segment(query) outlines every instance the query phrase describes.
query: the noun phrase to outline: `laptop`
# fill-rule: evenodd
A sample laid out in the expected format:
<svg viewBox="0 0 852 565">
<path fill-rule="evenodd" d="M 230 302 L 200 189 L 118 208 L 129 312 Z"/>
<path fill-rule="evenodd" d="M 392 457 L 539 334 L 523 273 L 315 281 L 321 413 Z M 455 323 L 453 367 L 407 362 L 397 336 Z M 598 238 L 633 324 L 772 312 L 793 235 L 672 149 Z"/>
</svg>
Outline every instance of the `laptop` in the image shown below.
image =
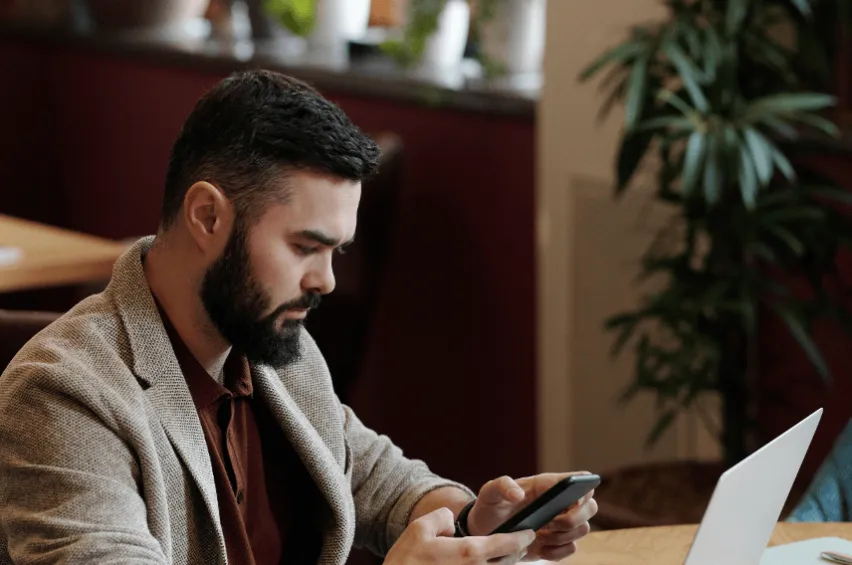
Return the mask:
<svg viewBox="0 0 852 565">
<path fill-rule="evenodd" d="M 771 537 L 821 418 L 823 409 L 815 412 L 725 472 L 719 479 L 687 556 L 684 565 L 758 565 Z"/>
</svg>

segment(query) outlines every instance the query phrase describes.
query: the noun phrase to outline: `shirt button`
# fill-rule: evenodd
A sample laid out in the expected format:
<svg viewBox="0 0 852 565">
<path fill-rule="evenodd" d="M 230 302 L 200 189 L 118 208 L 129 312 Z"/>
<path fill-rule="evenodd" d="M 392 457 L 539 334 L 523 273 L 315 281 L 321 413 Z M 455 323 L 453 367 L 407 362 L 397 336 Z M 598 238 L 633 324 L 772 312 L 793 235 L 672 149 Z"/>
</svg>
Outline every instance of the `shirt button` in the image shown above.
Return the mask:
<svg viewBox="0 0 852 565">
<path fill-rule="evenodd" d="M 242 504 L 243 500 L 243 492 L 241 489 L 237 491 L 236 496 L 236 500 L 238 504 Z"/>
</svg>

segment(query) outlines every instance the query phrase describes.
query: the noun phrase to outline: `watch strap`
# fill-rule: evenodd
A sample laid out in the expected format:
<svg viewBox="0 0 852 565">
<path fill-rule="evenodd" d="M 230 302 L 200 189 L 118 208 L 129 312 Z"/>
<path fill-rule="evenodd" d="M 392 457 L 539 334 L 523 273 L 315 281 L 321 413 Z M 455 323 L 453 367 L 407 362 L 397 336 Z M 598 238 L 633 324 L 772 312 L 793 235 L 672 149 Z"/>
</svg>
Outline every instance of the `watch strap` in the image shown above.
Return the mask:
<svg viewBox="0 0 852 565">
<path fill-rule="evenodd" d="M 467 521 L 469 513 L 475 504 L 476 498 L 467 504 L 459 513 L 455 521 L 455 528 L 454 537 L 466 537 L 470 535 L 467 524 Z"/>
</svg>

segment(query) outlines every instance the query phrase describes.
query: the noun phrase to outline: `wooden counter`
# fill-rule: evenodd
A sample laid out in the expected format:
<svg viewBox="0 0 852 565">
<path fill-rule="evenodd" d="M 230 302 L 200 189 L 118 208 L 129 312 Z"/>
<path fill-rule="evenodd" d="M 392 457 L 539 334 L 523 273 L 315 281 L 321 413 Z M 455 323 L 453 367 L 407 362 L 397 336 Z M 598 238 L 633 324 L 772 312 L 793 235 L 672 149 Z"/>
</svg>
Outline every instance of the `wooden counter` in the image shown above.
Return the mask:
<svg viewBox="0 0 852 565">
<path fill-rule="evenodd" d="M 564 561 L 564 565 L 683 565 L 697 529 L 696 525 L 679 525 L 675 526 L 613 530 L 592 533 L 578 543 L 578 552 Z M 777 525 L 768 546 L 772 546 L 825 537 L 838 537 L 852 540 L 852 523 L 783 523 Z"/>
<path fill-rule="evenodd" d="M 214 39 L 164 39 L 160 37 L 119 33 L 96 33 L 89 30 L 77 30 L 70 27 L 46 28 L 0 20 L 0 41 L 76 48 L 107 55 L 140 60 L 150 64 L 189 69 L 195 72 L 226 74 L 238 69 L 259 67 L 277 70 L 310 83 L 321 90 L 435 107 L 440 107 L 480 114 L 533 118 L 540 93 L 539 77 L 522 77 L 485 81 L 462 69 L 453 77 L 444 72 L 437 76 L 427 76 L 400 68 L 384 55 L 376 53 L 372 46 L 351 46 L 344 55 L 306 52 L 290 41 L 225 41 Z"/>
<path fill-rule="evenodd" d="M 124 245 L 108 240 L 57 228 L 0 214 L 0 246 L 10 246 L 21 250 L 20 259 L 10 264 L 0 264 L 0 292 L 6 292 L 83 283 L 105 281 L 110 278 L 114 262 L 125 249 Z"/>
</svg>

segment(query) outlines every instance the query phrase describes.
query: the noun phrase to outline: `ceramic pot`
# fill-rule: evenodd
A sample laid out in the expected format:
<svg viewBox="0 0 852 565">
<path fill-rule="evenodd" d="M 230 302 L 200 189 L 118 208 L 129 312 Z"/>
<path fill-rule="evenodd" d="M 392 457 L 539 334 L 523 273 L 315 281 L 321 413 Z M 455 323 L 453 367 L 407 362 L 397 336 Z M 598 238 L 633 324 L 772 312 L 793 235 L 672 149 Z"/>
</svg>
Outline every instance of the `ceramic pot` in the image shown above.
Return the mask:
<svg viewBox="0 0 852 565">
<path fill-rule="evenodd" d="M 344 41 L 361 39 L 366 32 L 370 16 L 371 0 L 318 0 L 316 7 L 316 15 L 315 26 L 310 37 L 311 44 L 327 44 Z"/>
<path fill-rule="evenodd" d="M 501 0 L 493 18 L 482 25 L 481 49 L 487 59 L 498 64 L 502 70 L 511 75 L 539 72 L 541 69 L 545 42 L 546 16 L 546 0 Z"/>
<path fill-rule="evenodd" d="M 446 69 L 458 67 L 462 60 L 467 41 L 470 22 L 470 7 L 467 0 L 448 0 L 440 15 L 438 28 L 428 41 L 420 63 L 422 68 L 431 69 Z"/>
</svg>

